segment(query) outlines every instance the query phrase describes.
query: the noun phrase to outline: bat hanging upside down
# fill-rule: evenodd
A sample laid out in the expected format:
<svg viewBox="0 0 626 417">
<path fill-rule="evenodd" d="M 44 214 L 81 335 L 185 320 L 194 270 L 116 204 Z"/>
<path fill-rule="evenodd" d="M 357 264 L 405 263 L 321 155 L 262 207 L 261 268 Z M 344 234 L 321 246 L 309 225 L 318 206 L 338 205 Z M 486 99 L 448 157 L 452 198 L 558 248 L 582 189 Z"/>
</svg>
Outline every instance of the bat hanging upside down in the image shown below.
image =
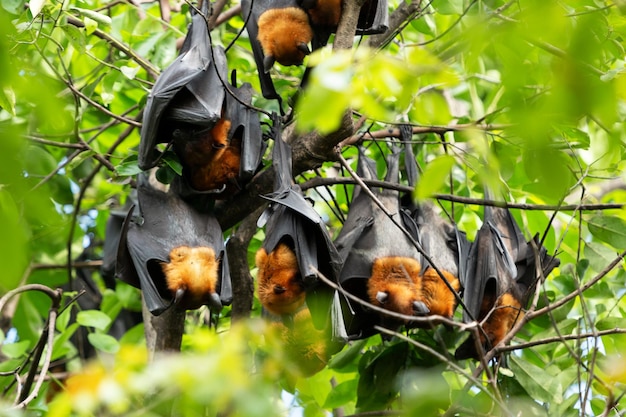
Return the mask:
<svg viewBox="0 0 626 417">
<path fill-rule="evenodd" d="M 302 64 L 305 56 L 310 54 L 309 44 L 314 36 L 306 12 L 298 7 L 268 9 L 261 14 L 258 21 L 258 34 L 257 38 L 260 43 L 264 55 L 263 64 L 265 73 L 269 71 L 275 62 L 285 66 Z"/>
<path fill-rule="evenodd" d="M 197 191 L 222 190 L 229 185 L 236 185 L 239 173 L 241 149 L 228 141 L 228 135 L 231 125 L 229 120 L 222 118 L 210 130 L 199 133 L 189 134 L 178 128 L 174 133 L 174 148 L 183 165 L 188 172 L 187 176 L 190 184 Z"/>
<path fill-rule="evenodd" d="M 256 255 L 256 264 L 258 268 L 258 286 L 259 298 L 264 308 L 271 313 L 279 315 L 292 314 L 298 310 L 305 302 L 305 293 L 295 253 L 284 243 L 279 243 L 274 250 L 268 254 L 264 248 L 259 249 Z"/>
<path fill-rule="evenodd" d="M 174 298 L 174 303 L 184 309 L 196 309 L 206 304 L 213 308 L 221 309 L 220 297 L 217 293 L 218 271 L 219 265 L 213 249 L 206 247 L 196 247 L 180 246 L 171 250 L 169 255 L 170 261 L 161 263 L 167 286 Z"/>
</svg>

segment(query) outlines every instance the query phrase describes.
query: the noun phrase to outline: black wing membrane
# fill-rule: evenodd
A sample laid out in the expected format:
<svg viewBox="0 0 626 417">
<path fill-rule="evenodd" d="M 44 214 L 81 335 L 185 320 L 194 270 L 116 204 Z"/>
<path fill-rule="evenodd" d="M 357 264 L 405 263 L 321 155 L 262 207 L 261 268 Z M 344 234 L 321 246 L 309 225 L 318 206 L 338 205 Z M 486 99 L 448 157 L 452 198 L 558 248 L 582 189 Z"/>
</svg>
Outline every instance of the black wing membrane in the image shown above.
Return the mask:
<svg viewBox="0 0 626 417">
<path fill-rule="evenodd" d="M 192 18 L 192 22 L 178 57 L 158 78 L 148 98 L 144 111 L 138 159 L 139 167 L 145 170 L 154 167 L 158 162 L 160 153 L 155 149 L 157 144 L 171 142 L 173 129 L 176 124 L 188 124 L 208 128 L 212 126 L 221 118 L 225 95 L 221 80 L 227 79 L 227 65 L 223 48 L 210 45 L 207 23 L 202 13 L 196 13 Z M 206 14 L 206 8 L 203 4 L 203 10 Z"/>
<path fill-rule="evenodd" d="M 185 246 L 193 248 L 198 247 L 207 247 L 213 249 L 218 264 L 217 293 L 210 297 L 211 307 L 218 308 L 222 305 L 229 305 L 232 301 L 232 290 L 222 232 L 219 224 L 212 214 L 198 212 L 173 192 L 166 193 L 154 188 L 150 185 L 146 174 L 139 174 L 138 179 L 138 209 L 132 208 L 129 212 L 123 225 L 121 238 L 118 250 L 117 273 L 118 278 L 141 289 L 148 309 L 155 315 L 159 315 L 173 304 L 174 296 L 168 289 L 161 265 L 170 261 L 170 253 L 175 247 Z"/>
<path fill-rule="evenodd" d="M 558 259 L 549 255 L 536 236 L 533 239 L 538 251 L 536 255 L 532 243 L 526 240 L 519 226 L 508 209 L 486 206 L 483 225 L 478 232 L 469 254 L 467 268 L 467 278 L 465 283 L 464 302 L 467 309 L 464 313 L 464 321 L 468 322 L 474 319 L 484 322 L 479 342 L 470 336 L 455 352 L 456 359 L 465 359 L 470 358 L 479 359 L 480 355 L 498 344 L 512 328 L 518 319 L 522 317 L 530 296 L 533 292 L 540 277 L 537 273 L 536 263 L 538 259 L 543 275 L 547 275 L 560 263 Z M 481 347 L 484 352 L 477 350 L 477 342 Z"/>
</svg>

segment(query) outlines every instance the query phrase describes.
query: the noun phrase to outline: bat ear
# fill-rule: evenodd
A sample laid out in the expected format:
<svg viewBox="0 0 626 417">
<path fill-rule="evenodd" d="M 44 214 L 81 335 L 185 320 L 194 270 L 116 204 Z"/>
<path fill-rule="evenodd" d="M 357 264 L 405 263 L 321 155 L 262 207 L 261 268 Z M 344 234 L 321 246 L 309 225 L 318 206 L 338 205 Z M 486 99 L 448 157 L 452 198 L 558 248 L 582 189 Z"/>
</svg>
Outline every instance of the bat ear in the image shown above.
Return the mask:
<svg viewBox="0 0 626 417">
<path fill-rule="evenodd" d="M 273 56 L 269 55 L 264 57 L 263 61 L 264 73 L 268 73 L 274 64 L 275 63 L 275 59 Z"/>
<path fill-rule="evenodd" d="M 302 42 L 297 45 L 297 49 L 299 50 L 306 55 L 309 55 L 311 52 L 307 44 Z"/>
</svg>

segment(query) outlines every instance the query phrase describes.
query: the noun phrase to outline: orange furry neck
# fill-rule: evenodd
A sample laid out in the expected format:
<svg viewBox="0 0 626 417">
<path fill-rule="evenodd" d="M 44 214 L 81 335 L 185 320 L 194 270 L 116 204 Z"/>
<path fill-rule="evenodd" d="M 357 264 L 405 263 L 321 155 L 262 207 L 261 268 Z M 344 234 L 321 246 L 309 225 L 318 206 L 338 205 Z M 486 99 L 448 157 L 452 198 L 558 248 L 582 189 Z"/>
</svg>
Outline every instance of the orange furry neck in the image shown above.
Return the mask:
<svg viewBox="0 0 626 417">
<path fill-rule="evenodd" d="M 273 57 L 276 61 L 283 65 L 301 65 L 306 54 L 297 48 L 299 44 L 308 44 L 312 40 L 313 34 L 306 11 L 296 7 L 287 7 L 289 8 L 270 9 L 264 12 L 260 17 L 258 21 L 258 34 L 257 38 L 261 45 L 264 55 Z"/>
<path fill-rule="evenodd" d="M 457 299 L 454 293 L 450 290 L 446 284 L 436 271 L 432 268 L 428 268 L 423 275 L 422 280 L 422 294 L 425 303 L 430 310 L 430 314 L 439 315 L 446 317 L 451 318 L 457 305 Z M 444 277 L 451 285 L 457 293 L 461 287 L 459 279 L 446 271 L 441 270 Z"/>
<path fill-rule="evenodd" d="M 274 314 L 281 315 L 294 313 L 304 304 L 305 294 L 301 281 L 300 274 L 296 257 L 294 253 L 287 245 L 281 243 L 268 255 L 266 251 L 262 248 L 257 251 L 256 257 L 258 288 L 259 298 L 265 309 Z"/>
<path fill-rule="evenodd" d="M 206 247 L 196 247 L 192 248 L 185 246 L 179 246 L 170 251 L 170 262 L 161 264 L 165 277 L 168 289 L 174 294 L 180 289 L 185 290 L 185 295 L 181 303 L 181 307 L 187 309 L 195 309 L 207 302 L 210 294 L 214 294 L 217 289 L 218 264 L 213 249 Z"/>
</svg>

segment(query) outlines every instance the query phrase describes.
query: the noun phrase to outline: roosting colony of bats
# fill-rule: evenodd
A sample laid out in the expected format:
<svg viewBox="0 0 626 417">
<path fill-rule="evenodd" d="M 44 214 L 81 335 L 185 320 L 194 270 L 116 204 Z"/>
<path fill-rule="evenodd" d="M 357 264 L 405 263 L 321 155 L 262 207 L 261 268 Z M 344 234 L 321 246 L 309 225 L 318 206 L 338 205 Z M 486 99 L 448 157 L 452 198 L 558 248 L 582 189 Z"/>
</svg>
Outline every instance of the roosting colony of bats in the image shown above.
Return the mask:
<svg viewBox="0 0 626 417">
<path fill-rule="evenodd" d="M 265 240 L 256 254 L 258 293 L 265 315 L 272 318 L 285 343 L 300 347 L 303 357 L 318 361 L 308 371 L 315 372 L 348 341 L 376 335 L 378 326 L 390 329 L 433 326 L 434 320 L 411 320 L 416 317 L 441 316 L 451 320 L 458 304 L 463 306 L 463 321 L 480 321 L 479 341 L 470 335 L 456 350 L 456 359 L 477 358 L 498 344 L 519 320 L 538 281 L 559 264 L 558 259 L 548 255 L 536 236 L 528 242 L 508 209 L 485 206 L 483 224 L 473 243 L 453 224 L 440 215 L 432 202 L 418 202 L 394 189 L 354 187 L 349 213 L 337 238 L 332 239 L 324 221 L 292 179 L 291 147 L 282 138 L 283 118 L 275 114 L 270 117 L 271 127 L 264 135 L 258 113 L 251 106 L 253 91 L 249 83 L 238 87 L 235 78 L 228 83 L 225 51 L 210 42 L 206 17 L 207 3 L 195 14 L 178 58 L 161 74 L 150 94 L 144 112 L 138 163 L 145 172 L 139 175 L 132 206 L 120 227 L 108 238 L 118 240 L 115 270 L 117 277 L 142 290 L 147 309 L 156 316 L 169 308 L 196 309 L 205 304 L 214 312 L 233 301 L 232 289 L 222 229 L 212 210 L 214 200 L 230 200 L 262 167 L 268 139 L 273 139 L 272 164 L 275 175 L 274 192 L 263 197 L 270 203 L 257 224 L 265 229 Z M 325 45 L 337 27 L 341 13 L 340 0 L 243 0 L 242 8 L 264 97 L 280 100 L 268 72 L 275 62 L 285 65 L 300 65 L 309 51 Z M 388 145 L 385 181 L 397 184 L 402 177 L 411 187 L 418 183 L 418 168 L 411 142 L 412 130 L 404 128 L 401 140 Z M 358 34 L 382 33 L 387 27 L 387 3 L 383 0 L 368 0 L 360 13 Z M 161 164 L 168 153 L 173 152 L 182 166 L 182 175 L 174 178 L 167 192 L 152 186 L 147 172 Z M 359 144 L 357 173 L 362 179 L 377 179 L 376 164 L 364 144 Z"/>
</svg>

